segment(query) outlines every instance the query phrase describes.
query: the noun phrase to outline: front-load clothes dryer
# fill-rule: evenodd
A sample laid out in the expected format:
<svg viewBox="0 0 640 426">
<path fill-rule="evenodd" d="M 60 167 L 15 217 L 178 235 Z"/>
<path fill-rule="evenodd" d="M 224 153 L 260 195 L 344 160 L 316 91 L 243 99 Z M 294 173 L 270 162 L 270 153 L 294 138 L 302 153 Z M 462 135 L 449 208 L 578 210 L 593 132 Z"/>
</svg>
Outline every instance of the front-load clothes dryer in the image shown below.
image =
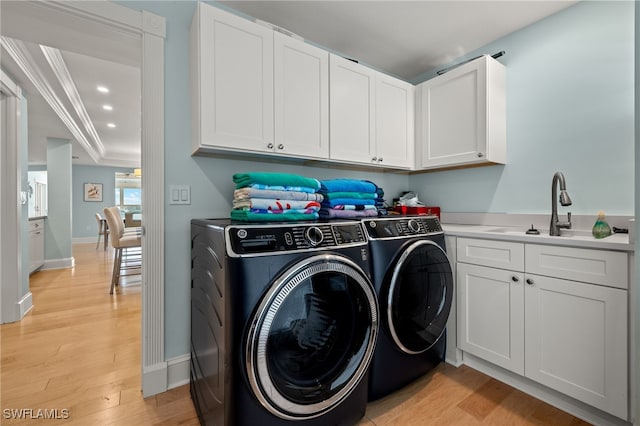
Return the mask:
<svg viewBox="0 0 640 426">
<path fill-rule="evenodd" d="M 368 369 L 377 337 L 378 323 L 377 301 L 368 269 L 369 254 L 366 234 L 361 222 L 251 224 L 233 223 L 228 220 L 195 220 L 191 222 L 192 259 L 191 288 L 191 369 L 190 392 L 202 425 L 238 426 L 295 425 L 315 426 L 356 424 L 364 414 L 367 402 Z"/>
<path fill-rule="evenodd" d="M 369 383 L 369 399 L 374 400 L 389 394 L 422 376 L 441 362 L 445 353 L 445 328 L 452 303 L 453 277 L 451 266 L 445 252 L 444 235 L 437 217 L 433 216 L 363 219 L 369 240 L 372 278 L 379 302 L 380 314 L 380 331 L 370 370 Z"/>
</svg>

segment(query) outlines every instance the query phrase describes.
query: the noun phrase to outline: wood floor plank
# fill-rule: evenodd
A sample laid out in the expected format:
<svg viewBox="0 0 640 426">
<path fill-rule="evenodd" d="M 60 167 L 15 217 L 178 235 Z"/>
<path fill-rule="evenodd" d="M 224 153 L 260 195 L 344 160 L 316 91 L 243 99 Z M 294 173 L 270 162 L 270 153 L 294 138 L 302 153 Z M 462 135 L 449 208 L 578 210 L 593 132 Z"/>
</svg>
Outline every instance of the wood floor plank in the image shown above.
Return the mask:
<svg viewBox="0 0 640 426">
<path fill-rule="evenodd" d="M 130 276 L 118 287 L 115 295 L 108 295 L 113 257 L 112 251 L 95 250 L 95 244 L 77 244 L 72 248 L 76 264 L 72 269 L 41 271 L 31 276 L 30 284 L 34 307 L 20 322 L 0 326 L 0 404 L 2 409 L 69 409 L 69 418 L 53 420 L 31 419 L 0 419 L 3 425 L 148 426 L 199 425 L 198 419 L 186 385 L 146 399 L 142 398 L 140 365 L 141 345 L 141 289 L 139 276 Z M 466 366 L 457 368 L 443 363 L 430 373 L 389 396 L 368 404 L 365 417 L 357 424 L 361 426 L 495 425 L 516 426 L 527 425 L 582 426 L 586 423 Z"/>
</svg>

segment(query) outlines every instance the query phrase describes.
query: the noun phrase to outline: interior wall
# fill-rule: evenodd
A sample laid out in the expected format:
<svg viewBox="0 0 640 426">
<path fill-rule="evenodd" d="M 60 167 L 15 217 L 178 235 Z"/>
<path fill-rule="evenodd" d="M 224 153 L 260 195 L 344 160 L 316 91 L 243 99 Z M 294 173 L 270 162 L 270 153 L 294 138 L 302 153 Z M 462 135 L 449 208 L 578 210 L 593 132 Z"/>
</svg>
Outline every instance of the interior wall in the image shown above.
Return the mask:
<svg viewBox="0 0 640 426">
<path fill-rule="evenodd" d="M 505 55 L 497 60 L 506 66 L 507 164 L 495 166 L 412 175 L 409 179 L 411 188 L 420 194 L 421 200 L 450 212 L 533 213 L 550 213 L 552 176 L 557 170 L 564 173 L 573 205 L 561 212 L 595 215 L 601 209 L 609 214 L 632 215 L 634 210 L 634 141 L 633 137 L 634 115 L 633 97 L 634 89 L 634 2 L 587 1 L 579 3 L 467 55 L 471 57 L 505 51 Z M 417 77 L 416 82 L 435 77 L 437 69 Z"/>
<path fill-rule="evenodd" d="M 115 205 L 115 173 L 133 173 L 133 168 L 75 165 L 72 168 L 72 211 L 73 219 L 72 236 L 74 239 L 81 238 L 94 237 L 97 239 L 98 226 L 94 215 L 97 213 L 104 217 L 103 209 L 107 207 L 111 207 Z M 84 183 L 99 183 L 103 185 L 103 198 L 101 202 L 84 200 Z"/>
<path fill-rule="evenodd" d="M 71 141 L 67 139 L 53 138 L 47 138 L 47 161 L 48 183 L 47 187 L 48 197 L 48 214 L 45 226 L 45 260 L 51 260 L 68 262 L 72 257 L 71 229 L 72 225 L 71 203 L 72 177 L 71 162 L 72 152 Z"/>
<path fill-rule="evenodd" d="M 638 286 L 640 275 L 640 238 L 637 237 L 637 227 L 636 225 L 635 254 L 635 268 L 633 269 L 636 278 L 631 281 L 635 290 L 630 292 L 630 308 L 631 321 L 635 321 L 635 364 L 632 364 L 631 372 L 633 373 L 635 367 L 635 401 L 631 399 L 632 409 L 635 404 L 635 415 L 634 424 L 640 424 L 639 415 L 640 417 L 640 292 Z M 636 148 L 635 153 L 635 218 L 640 217 L 640 149 L 640 106 L 640 7 L 635 3 L 635 84 L 634 88 L 635 100 L 635 144 Z M 633 325 L 630 332 L 634 331 Z M 631 380 L 634 380 L 633 375 Z"/>
<path fill-rule="evenodd" d="M 18 124 L 18 148 L 20 151 L 20 169 L 21 191 L 25 191 L 25 197 L 28 187 L 28 100 L 23 96 L 19 101 L 20 114 Z M 21 281 L 22 287 L 21 298 L 29 292 L 29 243 L 28 220 L 28 207 L 26 203 L 21 206 L 20 220 L 21 226 L 21 261 L 18 263 L 22 265 L 21 275 L 22 273 Z"/>
</svg>

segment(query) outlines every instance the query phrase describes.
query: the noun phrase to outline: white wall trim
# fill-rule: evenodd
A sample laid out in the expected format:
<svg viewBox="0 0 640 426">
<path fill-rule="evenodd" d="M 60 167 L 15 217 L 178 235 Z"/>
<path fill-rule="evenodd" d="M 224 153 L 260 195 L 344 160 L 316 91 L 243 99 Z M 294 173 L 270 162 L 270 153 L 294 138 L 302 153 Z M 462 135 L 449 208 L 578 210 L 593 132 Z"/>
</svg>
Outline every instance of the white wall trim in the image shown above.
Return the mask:
<svg viewBox="0 0 640 426">
<path fill-rule="evenodd" d="M 33 306 L 32 299 L 32 294 L 33 293 L 29 292 L 18 302 L 20 313 L 20 319 L 21 319 L 31 310 Z"/>
<path fill-rule="evenodd" d="M 167 360 L 167 379 L 168 389 L 172 389 L 190 383 L 190 354 L 185 354 L 177 357 Z"/>
<path fill-rule="evenodd" d="M 0 107 L 0 113 L 4 118 L 4 126 L 0 129 L 3 133 L 0 145 L 0 236 L 0 257 L 1 261 L 0 274 L 0 323 L 14 322 L 20 319 L 18 302 L 22 292 L 22 233 L 21 224 L 22 208 L 20 204 L 21 176 L 18 121 L 20 112 L 20 105 L 18 101 L 21 96 L 21 90 L 3 71 L 0 75 L 0 91 L 5 94 L 4 109 Z"/>
<path fill-rule="evenodd" d="M 97 234 L 96 236 L 88 237 L 78 237 L 72 238 L 72 244 L 86 244 L 91 243 L 96 244 L 98 240 Z M 101 236 L 99 249 L 102 249 L 104 246 L 104 242 Z M 108 248 L 112 248 L 111 247 L 109 242 Z"/>
<path fill-rule="evenodd" d="M 62 269 L 73 268 L 75 265 L 75 257 L 68 257 L 70 258 L 50 259 L 46 259 L 43 265 L 39 270 L 45 270 Z"/>
<path fill-rule="evenodd" d="M 143 172 L 142 183 L 143 236 L 142 240 L 143 254 L 142 275 L 143 279 L 142 294 L 142 365 L 143 393 L 145 397 L 153 394 L 144 391 L 147 370 L 164 361 L 164 335 L 165 331 L 164 302 L 165 265 L 164 260 L 164 226 L 165 220 L 164 197 L 164 80 L 164 36 L 165 19 L 143 11 L 142 20 L 145 29 L 150 28 L 152 32 L 143 32 L 142 37 L 143 52 L 142 63 L 142 140 L 141 163 Z"/>
</svg>

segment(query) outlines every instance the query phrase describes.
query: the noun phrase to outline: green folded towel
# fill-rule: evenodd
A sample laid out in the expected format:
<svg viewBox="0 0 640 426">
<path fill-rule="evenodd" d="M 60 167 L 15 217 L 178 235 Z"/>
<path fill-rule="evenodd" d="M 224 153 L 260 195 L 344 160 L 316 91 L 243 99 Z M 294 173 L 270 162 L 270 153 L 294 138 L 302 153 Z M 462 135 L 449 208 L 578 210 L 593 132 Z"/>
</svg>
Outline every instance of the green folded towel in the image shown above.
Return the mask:
<svg viewBox="0 0 640 426">
<path fill-rule="evenodd" d="M 296 187 L 306 187 L 316 189 L 316 190 L 320 188 L 320 182 L 316 179 L 294 174 L 269 172 L 252 172 L 250 173 L 239 173 L 233 175 L 233 180 L 236 184 L 236 188 L 241 188 L 253 184 L 257 184 L 273 186 Z"/>
<path fill-rule="evenodd" d="M 270 222 L 275 221 L 279 222 L 288 221 L 315 220 L 319 217 L 317 213 L 306 214 L 300 213 L 280 213 L 276 214 L 262 213 L 255 213 L 248 210 L 239 209 L 231 211 L 231 219 L 234 220 L 248 222 Z"/>
<path fill-rule="evenodd" d="M 341 198 L 362 199 L 376 199 L 378 194 L 374 192 L 370 193 L 356 192 L 343 191 L 341 192 L 329 192 L 324 195 L 325 199 L 330 199 L 328 200 Z"/>
</svg>

